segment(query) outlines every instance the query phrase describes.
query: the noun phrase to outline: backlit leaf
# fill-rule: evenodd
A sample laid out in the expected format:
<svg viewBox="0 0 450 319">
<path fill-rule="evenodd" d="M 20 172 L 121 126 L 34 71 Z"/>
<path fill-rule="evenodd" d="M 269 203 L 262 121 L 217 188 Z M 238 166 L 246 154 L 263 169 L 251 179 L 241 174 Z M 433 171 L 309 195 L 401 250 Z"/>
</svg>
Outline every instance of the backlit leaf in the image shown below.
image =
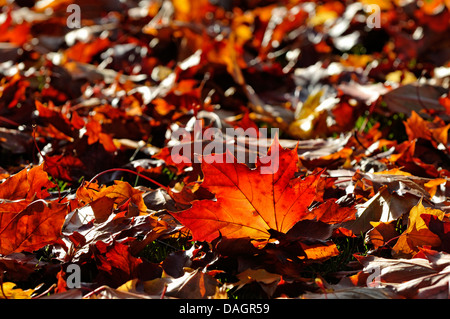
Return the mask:
<svg viewBox="0 0 450 319">
<path fill-rule="evenodd" d="M 0 204 L 0 254 L 6 255 L 11 253 L 24 251 L 31 252 L 49 244 L 56 242 L 61 237 L 61 229 L 68 211 L 68 203 L 48 202 L 41 200 L 36 200 L 17 212 L 13 212 L 9 210 L 4 211 L 3 204 Z"/>
</svg>

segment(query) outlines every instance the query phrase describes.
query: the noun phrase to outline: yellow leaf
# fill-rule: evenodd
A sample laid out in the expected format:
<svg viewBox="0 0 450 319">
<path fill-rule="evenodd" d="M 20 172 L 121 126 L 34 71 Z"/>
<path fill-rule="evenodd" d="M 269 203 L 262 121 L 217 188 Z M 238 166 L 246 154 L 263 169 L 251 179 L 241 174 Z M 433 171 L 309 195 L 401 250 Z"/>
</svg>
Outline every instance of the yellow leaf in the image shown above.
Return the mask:
<svg viewBox="0 0 450 319">
<path fill-rule="evenodd" d="M 0 290 L 0 299 L 30 299 L 32 294 L 34 293 L 34 290 L 32 289 L 23 290 L 19 288 L 17 288 L 15 283 L 9 282 L 4 282 Z"/>
<path fill-rule="evenodd" d="M 308 24 L 314 27 L 315 26 L 321 25 L 327 22 L 327 21 L 331 22 L 337 19 L 338 18 L 338 14 L 336 12 L 324 9 L 321 9 L 324 7 L 319 7 L 317 10 L 316 14 L 313 16 L 308 20 Z"/>
<path fill-rule="evenodd" d="M 309 95 L 308 97 L 302 106 L 297 111 L 295 116 L 296 120 L 304 119 L 308 117 L 310 114 L 314 113 L 315 109 L 320 105 L 320 101 L 324 92 L 323 93 L 323 89 L 317 92 L 317 93 Z"/>
<path fill-rule="evenodd" d="M 320 133 L 324 133 L 323 130 L 326 130 L 326 121 L 327 115 L 325 111 L 318 108 L 321 103 L 321 99 L 324 92 L 321 90 L 316 93 L 309 95 L 306 101 L 296 110 L 295 119 L 289 126 L 288 129 L 289 133 L 294 136 L 301 139 L 306 139 L 311 138 L 316 135 L 320 135 Z"/>
<path fill-rule="evenodd" d="M 378 5 L 380 8 L 380 10 L 389 10 L 393 9 L 393 5 L 391 1 L 389 0 L 358 0 L 364 5 Z"/>
<path fill-rule="evenodd" d="M 421 216 L 423 214 L 427 214 L 437 216 L 439 220 L 443 220 L 445 213 L 439 209 L 425 208 L 422 204 L 421 200 L 417 205 L 412 208 L 409 214 L 408 227 L 401 235 L 393 248 L 393 255 L 398 258 L 401 257 L 405 258 L 412 257 L 415 253 L 419 251 L 419 247 L 428 246 L 435 247 L 440 245 L 441 241 L 437 235 L 430 231 Z"/>
<path fill-rule="evenodd" d="M 438 178 L 425 183 L 424 185 L 427 191 L 430 195 L 432 198 L 436 193 L 438 185 L 439 186 L 446 183 L 447 181 L 446 179 L 442 178 Z"/>
<path fill-rule="evenodd" d="M 119 287 L 117 289 L 118 291 L 127 292 L 136 292 L 136 286 L 138 282 L 138 279 L 132 279 L 123 284 Z"/>
<path fill-rule="evenodd" d="M 413 73 L 408 71 L 396 70 L 386 75 L 386 80 L 391 82 L 400 83 L 403 85 L 406 85 L 417 81 L 417 79 Z"/>
<path fill-rule="evenodd" d="M 385 175 L 397 175 L 408 176 L 412 176 L 412 174 L 408 172 L 405 172 L 398 168 L 394 168 L 394 169 L 382 171 L 380 172 L 375 172 L 372 174 Z"/>
</svg>

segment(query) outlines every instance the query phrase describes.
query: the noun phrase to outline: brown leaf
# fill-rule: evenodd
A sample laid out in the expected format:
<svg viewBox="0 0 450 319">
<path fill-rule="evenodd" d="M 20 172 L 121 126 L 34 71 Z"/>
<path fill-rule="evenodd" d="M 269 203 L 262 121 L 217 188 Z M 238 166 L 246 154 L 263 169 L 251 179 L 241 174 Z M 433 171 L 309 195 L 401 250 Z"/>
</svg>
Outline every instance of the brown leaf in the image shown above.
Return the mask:
<svg viewBox="0 0 450 319">
<path fill-rule="evenodd" d="M 160 296 L 164 294 L 165 296 L 186 299 L 208 299 L 220 297 L 224 294 L 220 288 L 220 283 L 214 278 L 198 269 L 195 270 L 191 269 L 186 269 L 182 277 L 174 278 L 168 276 L 144 282 L 144 290 L 147 294 Z"/>
<path fill-rule="evenodd" d="M 22 253 L 13 253 L 6 256 L 0 257 L 0 270 L 4 272 L 9 280 L 16 282 L 20 282 L 28 280 L 32 274 L 36 271 L 36 268 L 43 269 L 45 268 L 45 263 L 37 259 L 35 255 L 31 255 Z"/>
<path fill-rule="evenodd" d="M 236 283 L 233 284 L 239 287 L 236 288 L 239 289 L 245 285 L 253 282 L 257 282 L 266 293 L 269 297 L 273 295 L 278 284 L 282 279 L 282 275 L 270 273 L 263 269 L 248 269 L 235 276 L 240 280 Z"/>
<path fill-rule="evenodd" d="M 398 87 L 383 95 L 383 99 L 386 103 L 389 110 L 394 113 L 403 113 L 409 115 L 411 115 L 413 111 L 419 113 L 425 108 L 424 105 L 429 109 L 440 110 L 444 110 L 443 106 L 439 103 L 439 99 L 446 91 L 442 88 L 437 86 L 427 85 L 420 85 L 416 83 Z"/>
<path fill-rule="evenodd" d="M 449 288 L 450 276 L 448 272 L 450 265 L 450 254 L 443 252 L 439 252 L 425 248 L 421 248 L 418 254 L 413 259 L 390 259 L 372 256 L 364 257 L 359 260 L 365 268 L 359 274 L 363 273 L 376 276 L 381 287 L 392 287 L 397 295 L 404 298 L 429 299 L 447 299 L 449 295 Z M 374 270 L 377 272 L 375 275 Z"/>
<path fill-rule="evenodd" d="M 376 249 L 386 244 L 390 240 L 398 236 L 399 235 L 395 228 L 395 222 L 370 222 L 373 228 L 366 233 L 366 242 L 370 242 L 374 247 Z"/>
<path fill-rule="evenodd" d="M 342 226 L 351 230 L 355 234 L 359 234 L 362 232 L 366 232 L 372 228 L 371 222 L 390 222 L 397 219 L 408 212 L 413 206 L 417 204 L 418 198 L 412 196 L 408 194 L 404 196 L 399 196 L 397 192 L 391 194 L 385 186 L 378 193 L 366 202 L 362 204 L 356 205 L 357 212 L 355 220 L 345 222 Z"/>
</svg>

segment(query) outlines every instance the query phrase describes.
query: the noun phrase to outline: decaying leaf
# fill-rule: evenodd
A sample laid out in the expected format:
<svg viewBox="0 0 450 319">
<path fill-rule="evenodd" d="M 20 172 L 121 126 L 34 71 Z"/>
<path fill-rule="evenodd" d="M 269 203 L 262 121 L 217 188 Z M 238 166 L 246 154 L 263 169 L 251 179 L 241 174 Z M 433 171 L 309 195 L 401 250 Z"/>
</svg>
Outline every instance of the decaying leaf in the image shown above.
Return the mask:
<svg viewBox="0 0 450 319">
<path fill-rule="evenodd" d="M 368 278 L 371 274 L 376 279 L 381 287 L 388 287 L 392 288 L 396 296 L 403 298 L 430 299 L 447 299 L 449 294 L 448 288 L 450 277 L 448 270 L 449 266 L 449 254 L 443 252 L 439 252 L 423 247 L 413 259 L 389 259 L 372 256 L 364 257 L 359 260 L 364 266 L 364 270 L 353 277 L 355 284 L 358 277 Z M 376 290 L 378 288 L 371 288 Z"/>
</svg>

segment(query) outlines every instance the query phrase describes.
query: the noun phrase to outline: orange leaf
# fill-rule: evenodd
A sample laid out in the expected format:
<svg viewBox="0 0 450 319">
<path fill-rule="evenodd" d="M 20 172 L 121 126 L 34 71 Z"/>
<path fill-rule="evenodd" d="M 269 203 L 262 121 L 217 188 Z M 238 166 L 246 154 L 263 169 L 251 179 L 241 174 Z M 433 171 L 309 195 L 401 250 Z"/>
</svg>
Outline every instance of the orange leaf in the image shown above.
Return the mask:
<svg viewBox="0 0 450 319">
<path fill-rule="evenodd" d="M 61 229 L 65 219 L 69 207 L 67 203 L 49 202 L 42 200 L 38 200 L 33 202 L 18 212 L 10 210 L 10 203 L 0 204 L 0 254 L 6 255 L 16 252 L 26 251 L 31 252 L 56 241 L 61 236 Z M 22 202 L 19 209 L 23 207 Z"/>
<path fill-rule="evenodd" d="M 89 183 L 89 187 L 85 187 L 85 185 L 80 186 L 77 190 L 76 194 L 78 199 L 86 204 L 91 203 L 104 197 L 111 198 L 116 205 L 121 205 L 130 200 L 137 208 L 140 214 L 146 214 L 147 208 L 142 197 L 143 192 L 132 187 L 129 183 L 121 181 L 115 180 L 115 185 L 99 188 L 97 184 L 93 183 Z M 100 210 L 108 206 L 108 201 L 106 201 L 100 205 Z M 99 216 L 96 215 L 96 217 L 104 216 L 106 214 L 98 212 Z M 98 201 L 94 206 L 98 205 Z"/>
<path fill-rule="evenodd" d="M 75 44 L 69 48 L 65 51 L 67 58 L 73 60 L 80 62 L 87 63 L 91 62 L 92 58 L 98 53 L 108 48 L 112 43 L 106 38 L 98 38 L 90 43 L 79 42 Z"/>
<path fill-rule="evenodd" d="M 86 133 L 85 133 L 88 137 L 88 144 L 90 145 L 96 143 L 99 139 L 99 135 L 101 132 L 101 127 L 100 123 L 94 120 L 90 120 L 86 125 Z"/>
<path fill-rule="evenodd" d="M 432 198 L 436 193 L 439 186 L 440 188 L 440 185 L 448 183 L 447 182 L 447 180 L 443 178 L 438 178 L 436 179 L 430 180 L 430 181 L 424 184 L 424 186 L 429 193 Z"/>
<path fill-rule="evenodd" d="M 325 245 L 321 243 L 319 244 L 306 245 L 305 243 L 301 243 L 302 248 L 303 248 L 307 258 L 311 260 L 321 260 L 336 256 L 340 253 L 336 246 L 333 242 L 327 242 Z"/>
<path fill-rule="evenodd" d="M 101 197 L 97 199 L 90 203 L 90 205 L 94 213 L 96 222 L 100 223 L 106 221 L 108 217 L 112 213 L 114 206 L 114 200 L 115 199 L 104 196 L 106 197 Z"/>
<path fill-rule="evenodd" d="M 450 128 L 450 124 L 447 125 L 442 121 L 438 118 L 433 122 L 429 122 L 421 118 L 416 112 L 412 111 L 411 116 L 405 123 L 405 128 L 410 141 L 417 138 L 422 138 L 430 141 L 436 143 L 441 143 L 445 146 L 447 145 L 448 135 L 448 129 Z"/>
<path fill-rule="evenodd" d="M 41 165 L 29 169 L 24 169 L 16 174 L 11 176 L 4 182 L 0 185 L 0 199 L 10 199 L 8 200 L 26 199 L 31 200 L 35 198 L 45 198 L 49 196 L 47 189 L 57 186 L 49 180 L 48 175 L 43 169 L 43 163 Z"/>
<path fill-rule="evenodd" d="M 338 204 L 332 199 L 322 204 L 318 207 L 312 210 L 308 215 L 303 218 L 306 219 L 313 219 L 329 224 L 336 224 L 341 223 L 352 220 L 355 218 L 356 209 L 353 207 L 342 207 Z"/>
<path fill-rule="evenodd" d="M 236 238 L 249 237 L 255 239 L 268 239 L 270 235 L 270 229 L 285 233 L 295 224 L 310 213 L 308 207 L 316 198 L 316 188 L 320 185 L 321 179 L 320 174 L 310 175 L 303 179 L 294 177 L 297 170 L 298 157 L 297 149 L 289 150 L 281 148 L 276 139 L 270 150 L 269 156 L 278 152 L 279 156 L 271 157 L 276 163 L 269 174 L 262 174 L 262 168 L 261 163 L 257 163 L 256 169 L 249 169 L 246 165 L 234 162 L 234 158 L 229 152 L 220 164 L 215 162 L 208 164 L 211 158 L 207 156 L 203 157 L 202 169 L 205 176 L 202 186 L 216 195 L 216 201 L 206 200 L 194 202 L 192 208 L 172 215 L 192 231 L 194 240 L 201 240 L 210 241 L 221 235 L 228 238 Z"/>
</svg>

